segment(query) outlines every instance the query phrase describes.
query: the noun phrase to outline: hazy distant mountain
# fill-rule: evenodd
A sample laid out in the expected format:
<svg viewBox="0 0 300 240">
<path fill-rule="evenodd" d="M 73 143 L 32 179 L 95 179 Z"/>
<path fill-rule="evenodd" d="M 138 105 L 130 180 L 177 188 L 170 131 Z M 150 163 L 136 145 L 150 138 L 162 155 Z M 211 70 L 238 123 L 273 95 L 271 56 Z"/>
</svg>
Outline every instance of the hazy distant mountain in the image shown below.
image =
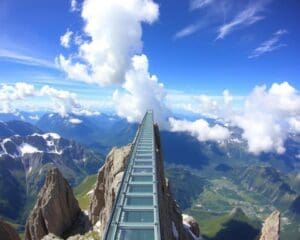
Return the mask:
<svg viewBox="0 0 300 240">
<path fill-rule="evenodd" d="M 33 112 L 28 112 L 20 111 L 22 112 L 8 113 L 0 113 L 0 121 L 6 122 L 9 121 L 15 120 L 24 121 L 33 124 L 35 124 L 44 113 L 44 112 L 39 111 Z"/>
<path fill-rule="evenodd" d="M 7 218 L 22 221 L 24 216 L 22 214 L 30 208 L 34 202 L 36 195 L 43 184 L 48 167 L 57 166 L 72 185 L 78 184 L 88 175 L 96 173 L 102 164 L 104 159 L 103 156 L 85 148 L 75 142 L 63 138 L 56 133 L 40 133 L 39 129 L 36 134 L 31 131 L 38 129 L 25 122 L 22 126 L 19 121 L 12 121 L 5 125 L 8 132 L 17 133 L 22 133 L 22 136 L 18 135 L 0 138 L 0 215 Z M 16 128 L 18 131 L 11 130 Z M 26 136 L 24 133 L 30 133 Z"/>
<path fill-rule="evenodd" d="M 129 124 L 126 120 L 113 115 L 102 114 L 93 116 L 86 116 L 71 114 L 63 117 L 59 114 L 49 113 L 41 117 L 41 118 L 36 125 L 42 130 L 46 132 L 56 132 L 66 138 L 75 140 L 85 146 L 91 147 L 100 151 L 101 152 L 106 154 L 114 146 L 122 146 L 132 141 L 135 135 L 138 124 Z"/>
<path fill-rule="evenodd" d="M 298 158 L 300 146 L 300 136 L 290 136 L 286 143 L 286 152 L 283 154 L 267 153 L 255 156 L 247 151 L 247 143 L 241 139 L 241 135 L 238 133 L 239 129 L 236 129 L 236 134 L 222 144 L 207 141 L 205 142 L 200 142 L 188 134 L 164 131 L 161 132 L 161 139 L 164 152 L 165 161 L 169 163 L 181 164 L 200 169 L 205 166 L 209 165 L 216 168 L 220 164 L 227 164 L 227 167 L 249 166 L 249 164 L 259 164 L 272 166 L 281 171 L 287 173 L 300 171 L 300 158 Z"/>
<path fill-rule="evenodd" d="M 13 121 L 4 122 L 0 122 L 0 138 L 7 137 L 15 135 L 25 136 L 28 135 L 35 133 L 41 133 L 41 130 L 34 126 L 29 123 L 17 120 L 11 120 Z"/>
</svg>

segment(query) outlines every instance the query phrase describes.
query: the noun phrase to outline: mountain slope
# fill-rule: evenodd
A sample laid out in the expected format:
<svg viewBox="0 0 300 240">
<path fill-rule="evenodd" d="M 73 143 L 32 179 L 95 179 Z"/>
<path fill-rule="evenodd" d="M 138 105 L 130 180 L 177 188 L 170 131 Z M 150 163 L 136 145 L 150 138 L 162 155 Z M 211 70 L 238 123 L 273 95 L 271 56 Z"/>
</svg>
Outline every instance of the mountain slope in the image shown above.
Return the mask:
<svg viewBox="0 0 300 240">
<path fill-rule="evenodd" d="M 0 122 L 0 138 L 9 137 L 15 135 L 25 136 L 28 135 L 35 133 L 41 133 L 41 130 L 34 126 L 29 123 L 24 122 L 22 121 L 14 120 L 12 121 L 4 122 Z"/>
<path fill-rule="evenodd" d="M 24 136 L 14 135 L 10 137 L 0 138 L 0 215 L 6 218 L 22 223 L 23 222 L 27 212 L 32 206 L 38 192 L 44 183 L 46 174 L 49 168 L 54 166 L 58 167 L 63 174 L 73 186 L 78 184 L 88 175 L 96 173 L 103 162 L 103 156 L 93 151 L 87 149 L 75 142 L 63 138 L 59 135 L 54 133 L 32 133 L 34 134 Z M 32 125 L 27 129 L 22 129 L 23 133 L 31 132 Z"/>
<path fill-rule="evenodd" d="M 246 168 L 237 170 L 234 179 L 237 184 L 244 186 L 247 190 L 255 192 L 260 194 L 264 196 L 270 200 L 274 204 L 278 207 L 284 208 L 288 205 L 295 199 L 297 195 L 295 191 L 291 187 L 288 183 L 283 174 L 279 172 L 279 171 L 272 167 L 258 166 L 251 166 Z"/>
<path fill-rule="evenodd" d="M 46 132 L 56 132 L 66 138 L 75 140 L 85 146 L 87 146 L 97 150 L 105 154 L 114 146 L 121 146 L 133 140 L 137 128 L 137 124 L 130 124 L 125 120 L 113 115 L 108 115 L 104 114 L 92 116 L 87 116 L 71 114 L 67 116 L 63 116 L 53 113 L 45 114 L 36 124 L 39 128 Z"/>
</svg>

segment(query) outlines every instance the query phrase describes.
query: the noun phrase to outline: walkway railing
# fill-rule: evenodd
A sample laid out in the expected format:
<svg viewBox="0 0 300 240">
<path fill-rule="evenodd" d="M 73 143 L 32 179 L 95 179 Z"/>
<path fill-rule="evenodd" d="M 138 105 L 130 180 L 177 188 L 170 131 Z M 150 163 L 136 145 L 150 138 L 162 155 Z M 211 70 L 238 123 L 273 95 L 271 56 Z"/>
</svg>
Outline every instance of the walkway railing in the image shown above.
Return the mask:
<svg viewBox="0 0 300 240">
<path fill-rule="evenodd" d="M 109 222 L 107 226 L 105 234 L 103 238 L 105 240 L 161 240 L 160 229 L 158 200 L 157 187 L 156 157 L 155 150 L 155 143 L 153 113 L 152 111 L 147 111 L 137 133 L 128 163 L 124 173 L 123 177 L 116 199 Z"/>
</svg>

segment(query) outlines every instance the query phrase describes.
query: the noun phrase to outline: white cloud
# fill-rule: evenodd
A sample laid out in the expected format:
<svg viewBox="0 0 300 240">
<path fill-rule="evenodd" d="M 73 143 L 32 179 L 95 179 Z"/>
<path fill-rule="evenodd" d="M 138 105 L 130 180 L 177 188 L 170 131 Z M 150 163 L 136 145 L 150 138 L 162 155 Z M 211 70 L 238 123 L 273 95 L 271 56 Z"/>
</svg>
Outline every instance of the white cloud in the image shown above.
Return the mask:
<svg viewBox="0 0 300 240">
<path fill-rule="evenodd" d="M 222 142 L 230 137 L 230 132 L 227 128 L 217 124 L 213 126 L 210 126 L 207 121 L 203 120 L 205 119 L 200 119 L 193 122 L 192 121 L 182 120 L 177 120 L 173 118 L 169 118 L 170 127 L 171 131 L 178 132 L 188 132 L 200 142 L 205 141 L 213 141 Z"/>
<path fill-rule="evenodd" d="M 198 31 L 198 29 L 202 26 L 199 24 L 192 24 L 182 29 L 175 34 L 174 37 L 176 39 L 182 38 L 190 35 Z"/>
<path fill-rule="evenodd" d="M 264 10 L 265 6 L 268 2 L 271 2 L 268 0 L 261 0 L 250 4 L 249 6 L 239 13 L 229 22 L 222 25 L 218 30 L 218 35 L 216 39 L 224 39 L 226 35 L 237 29 L 249 26 L 265 18 L 261 15 L 258 15 Z"/>
<path fill-rule="evenodd" d="M 232 126 L 237 126 L 243 130 L 242 138 L 247 141 L 249 153 L 258 154 L 265 152 L 274 152 L 281 154 L 285 152 L 285 142 L 290 134 L 300 133 L 300 95 L 298 91 L 287 82 L 281 83 L 274 83 L 269 89 L 265 86 L 256 86 L 249 95 L 245 97 L 244 104 L 240 109 L 233 109 L 231 104 L 234 99 L 227 90 L 223 92 L 223 101 L 217 101 L 208 96 L 202 96 L 198 100 L 198 105 L 193 104 L 191 111 L 199 113 L 198 114 L 221 119 Z"/>
<path fill-rule="evenodd" d="M 52 68 L 50 69 L 56 68 L 55 63 L 48 60 L 37 57 L 24 54 L 23 53 L 12 50 L 6 49 L 0 49 L 0 59 L 3 59 L 18 63 L 26 65 L 33 66 L 48 68 Z"/>
<path fill-rule="evenodd" d="M 54 112 L 60 113 L 63 117 L 71 113 L 88 116 L 95 115 L 99 115 L 100 113 L 96 111 L 90 111 L 91 107 L 86 103 L 82 104 L 78 99 L 75 93 L 63 90 L 58 89 L 45 85 L 38 90 L 34 85 L 23 82 L 19 82 L 14 84 L 0 84 L 0 112 L 9 113 L 18 113 L 17 106 L 21 106 L 22 110 L 28 111 L 33 110 L 50 109 Z M 108 102 L 93 102 L 94 105 L 109 104 Z M 52 107 L 49 103 L 49 97 L 52 102 Z M 34 119 L 35 115 L 31 118 Z"/>
<path fill-rule="evenodd" d="M 246 100 L 243 112 L 232 117 L 231 121 L 244 130 L 243 138 L 247 140 L 249 151 L 255 154 L 258 154 L 262 152 L 274 152 L 281 154 L 285 152 L 285 148 L 284 144 L 290 132 L 295 132 L 296 122 L 290 120 L 296 118 L 300 113 L 300 96 L 297 90 L 286 82 L 279 84 L 275 83 L 268 89 L 264 86 L 255 87 Z"/>
<path fill-rule="evenodd" d="M 116 90 L 113 95 L 113 99 L 117 114 L 122 117 L 126 118 L 130 122 L 139 122 L 143 117 L 147 109 L 153 109 L 154 111 L 155 120 L 160 123 L 160 127 L 165 128 L 167 127 L 167 118 L 169 113 L 164 103 L 166 94 L 162 83 L 160 83 L 155 75 L 150 75 L 148 71 L 148 58 L 144 55 L 137 55 L 132 58 L 131 68 L 126 74 L 125 78 L 126 80 L 122 87 L 124 91 Z"/>
<path fill-rule="evenodd" d="M 52 101 L 54 105 L 53 109 L 54 111 L 59 113 L 63 116 L 65 116 L 69 113 L 76 111 L 76 109 L 80 109 L 82 107 L 81 106 L 77 100 L 76 94 L 72 93 L 68 91 L 60 90 L 50 87 L 47 84 L 45 87 L 44 85 L 40 91 L 41 96 L 49 96 Z"/>
<path fill-rule="evenodd" d="M 83 3 L 81 15 L 85 23 L 83 35 L 87 36 L 88 40 L 84 40 L 79 44 L 77 53 L 73 53 L 66 57 L 61 54 L 57 58 L 57 62 L 61 69 L 65 71 L 70 79 L 105 85 L 115 83 L 123 83 L 125 74 L 130 66 L 131 58 L 136 54 L 140 54 L 142 50 L 142 23 L 146 23 L 151 24 L 157 19 L 159 14 L 158 5 L 151 0 L 125 0 L 121 1 L 117 0 L 104 1 L 92 0 L 87 0 Z"/>
<path fill-rule="evenodd" d="M 69 118 L 69 122 L 76 125 L 79 124 L 83 123 L 82 122 L 82 120 L 75 118 L 71 118 L 70 120 Z"/>
<path fill-rule="evenodd" d="M 71 0 L 70 5 L 71 3 L 71 8 L 69 9 L 73 12 L 78 11 L 80 10 L 78 4 L 77 0 Z"/>
<path fill-rule="evenodd" d="M 216 0 L 192 0 L 190 5 L 190 9 L 193 10 L 203 8 L 213 3 Z"/>
<path fill-rule="evenodd" d="M 60 43 L 63 47 L 68 48 L 70 47 L 70 44 L 71 38 L 73 34 L 73 32 L 68 29 L 65 33 L 65 34 L 60 37 Z"/>
<path fill-rule="evenodd" d="M 90 111 L 80 104 L 76 94 L 68 91 L 56 89 L 48 86 L 49 85 L 46 85 L 41 88 L 40 93 L 41 96 L 47 96 L 51 99 L 53 104 L 52 111 L 59 113 L 62 116 L 66 116 L 71 113 L 73 113 L 79 115 L 85 115 L 89 116 L 94 115 L 99 115 L 99 112 Z"/>
<path fill-rule="evenodd" d="M 262 43 L 255 49 L 253 51 L 249 57 L 250 58 L 255 58 L 260 56 L 266 53 L 271 52 L 286 46 L 286 44 L 279 43 L 282 35 L 287 34 L 287 31 L 283 29 L 281 29 L 274 33 L 272 37 L 268 40 Z"/>
<path fill-rule="evenodd" d="M 28 97 L 34 96 L 35 94 L 35 89 L 33 85 L 22 82 L 19 82 L 12 85 L 5 84 L 1 84 L 0 87 L 0 92 L 1 112 L 9 113 L 10 112 L 14 112 L 15 110 L 13 106 L 13 102 L 23 100 Z"/>
<path fill-rule="evenodd" d="M 292 117 L 291 119 L 290 117 L 289 124 L 290 126 L 292 131 L 297 132 L 295 133 L 300 133 L 300 117 Z"/>
<path fill-rule="evenodd" d="M 227 89 L 223 91 L 223 96 L 225 105 L 226 105 L 230 104 L 233 100 L 233 96 L 230 94 L 229 89 L 228 91 Z"/>
</svg>

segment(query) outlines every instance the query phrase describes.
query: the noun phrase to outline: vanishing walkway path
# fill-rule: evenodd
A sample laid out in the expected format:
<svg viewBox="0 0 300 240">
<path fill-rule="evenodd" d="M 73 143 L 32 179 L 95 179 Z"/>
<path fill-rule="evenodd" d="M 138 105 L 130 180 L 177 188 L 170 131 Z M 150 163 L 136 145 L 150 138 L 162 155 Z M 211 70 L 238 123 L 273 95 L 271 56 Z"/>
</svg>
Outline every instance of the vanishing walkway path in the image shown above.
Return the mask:
<svg viewBox="0 0 300 240">
<path fill-rule="evenodd" d="M 127 167 L 125 171 L 108 226 L 107 225 L 106 233 L 103 239 L 106 240 L 160 240 L 161 238 L 160 234 L 159 209 L 158 205 L 156 161 L 153 111 L 147 111 L 139 128 L 135 139 Z"/>
</svg>

